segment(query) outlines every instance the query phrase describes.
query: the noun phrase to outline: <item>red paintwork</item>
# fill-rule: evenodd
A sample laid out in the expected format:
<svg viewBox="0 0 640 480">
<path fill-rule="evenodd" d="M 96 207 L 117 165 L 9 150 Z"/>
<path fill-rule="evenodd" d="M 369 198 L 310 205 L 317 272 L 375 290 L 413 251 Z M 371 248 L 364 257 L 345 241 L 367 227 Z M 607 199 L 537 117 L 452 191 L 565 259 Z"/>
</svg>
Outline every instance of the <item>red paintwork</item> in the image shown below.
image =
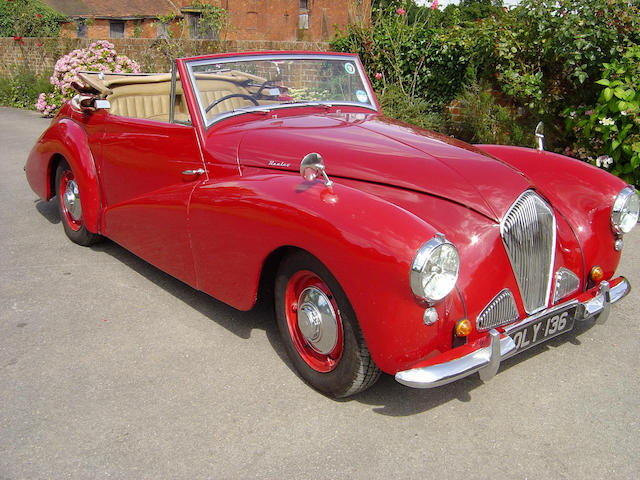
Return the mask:
<svg viewBox="0 0 640 480">
<path fill-rule="evenodd" d="M 119 117 L 100 111 L 87 115 L 65 106 L 32 150 L 27 163 L 27 178 L 34 191 L 45 200 L 52 196 L 50 184 L 55 155 L 62 155 L 69 163 L 80 186 L 84 220 L 88 229 L 105 235 L 183 281 L 241 310 L 254 306 L 262 268 L 269 257 L 290 248 L 304 249 L 318 258 L 338 280 L 355 311 L 373 359 L 380 368 L 389 373 L 455 356 L 472 345 L 488 341 L 485 332 L 472 331 L 467 344 L 452 351 L 453 327 L 465 315 L 471 322 L 503 287 L 513 290 L 521 316 L 525 315 L 511 267 L 500 238 L 499 223 L 516 198 L 525 190 L 533 187 L 556 209 L 557 229 L 556 269 L 564 265 L 582 278 L 581 291 L 574 295 L 588 295 L 586 276 L 596 263 L 610 279 L 619 261 L 609 223 L 611 204 L 625 183 L 607 173 L 559 155 L 527 149 L 484 145 L 475 147 L 382 117 L 360 107 L 300 107 L 231 117 L 206 129 L 197 109 L 190 82 L 182 82 L 194 126 L 188 126 Z M 461 264 L 458 288 L 436 306 L 440 320 L 431 326 L 424 326 L 423 315 L 426 305 L 414 297 L 409 286 L 409 267 L 418 248 L 440 231 L 459 248 Z M 328 189 L 320 180 L 305 182 L 297 172 L 303 155 L 315 151 L 322 155 L 334 186 Z M 182 170 L 206 169 L 201 177 L 183 178 Z M 184 59 L 177 62 L 181 78 L 188 78 Z"/>
<path fill-rule="evenodd" d="M 71 106 L 65 105 L 31 150 L 25 169 L 27 178 L 31 187 L 42 199 L 48 200 L 56 193 L 53 187 L 53 179 L 55 175 L 55 162 L 56 154 L 65 158 L 71 168 L 82 192 L 82 199 L 83 221 L 87 229 L 94 233 L 98 231 L 98 218 L 100 207 L 100 193 L 97 174 L 92 154 L 87 139 L 87 134 L 81 124 L 68 117 L 71 111 Z M 101 112 L 96 115 L 101 116 L 105 113 Z"/>
<path fill-rule="evenodd" d="M 329 288 L 317 275 L 309 271 L 299 271 L 294 274 L 287 285 L 285 295 L 285 311 L 289 332 L 294 346 L 301 357 L 310 367 L 319 372 L 326 373 L 335 369 L 342 355 L 343 347 L 343 327 L 338 307 Z M 298 300 L 303 291 L 309 287 L 315 287 L 323 292 L 331 300 L 332 306 L 337 317 L 338 336 L 335 348 L 327 354 L 322 354 L 313 350 L 307 346 L 307 342 L 299 328 L 297 318 Z"/>
</svg>

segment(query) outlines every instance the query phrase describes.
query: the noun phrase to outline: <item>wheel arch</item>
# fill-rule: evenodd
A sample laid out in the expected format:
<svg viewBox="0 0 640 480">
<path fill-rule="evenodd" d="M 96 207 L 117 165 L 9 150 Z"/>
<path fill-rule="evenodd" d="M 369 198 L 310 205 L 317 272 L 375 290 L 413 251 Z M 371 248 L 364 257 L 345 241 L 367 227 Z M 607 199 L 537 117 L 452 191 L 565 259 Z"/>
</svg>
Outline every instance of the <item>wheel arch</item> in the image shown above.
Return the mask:
<svg viewBox="0 0 640 480">
<path fill-rule="evenodd" d="M 73 171 L 81 191 L 82 198 L 83 220 L 88 230 L 94 233 L 99 233 L 99 215 L 101 204 L 101 199 L 97 171 L 86 133 L 81 125 L 69 118 L 62 118 L 51 125 L 36 143 L 29 155 L 25 168 L 27 179 L 35 193 L 44 200 L 50 200 L 56 193 L 55 177 L 57 169 L 61 162 L 66 162 Z"/>
<path fill-rule="evenodd" d="M 279 268 L 284 259 L 296 252 L 305 252 L 311 255 L 314 255 L 302 248 L 290 245 L 283 245 L 270 252 L 263 261 L 261 268 L 256 294 L 256 305 L 271 305 L 273 302 L 273 295 L 276 276 Z"/>
</svg>

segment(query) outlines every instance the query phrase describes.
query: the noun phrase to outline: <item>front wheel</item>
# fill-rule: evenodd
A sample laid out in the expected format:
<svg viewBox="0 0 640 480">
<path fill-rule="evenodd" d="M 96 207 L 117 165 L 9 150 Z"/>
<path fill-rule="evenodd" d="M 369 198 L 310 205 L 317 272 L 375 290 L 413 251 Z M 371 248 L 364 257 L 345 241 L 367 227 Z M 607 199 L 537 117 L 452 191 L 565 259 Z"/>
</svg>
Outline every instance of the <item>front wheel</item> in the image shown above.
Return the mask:
<svg viewBox="0 0 640 480">
<path fill-rule="evenodd" d="M 55 183 L 56 187 L 58 212 L 66 234 L 71 241 L 80 245 L 87 246 L 94 244 L 100 239 L 100 236 L 87 230 L 83 220 L 79 186 L 72 170 L 66 162 L 62 161 L 58 166 L 56 173 Z"/>
<path fill-rule="evenodd" d="M 275 304 L 278 326 L 288 355 L 299 374 L 312 386 L 323 393 L 335 397 L 346 397 L 367 389 L 377 381 L 381 372 L 372 360 L 353 310 L 346 296 L 337 281 L 325 266 L 314 257 L 304 252 L 298 252 L 286 258 L 280 266 L 275 282 Z"/>
</svg>

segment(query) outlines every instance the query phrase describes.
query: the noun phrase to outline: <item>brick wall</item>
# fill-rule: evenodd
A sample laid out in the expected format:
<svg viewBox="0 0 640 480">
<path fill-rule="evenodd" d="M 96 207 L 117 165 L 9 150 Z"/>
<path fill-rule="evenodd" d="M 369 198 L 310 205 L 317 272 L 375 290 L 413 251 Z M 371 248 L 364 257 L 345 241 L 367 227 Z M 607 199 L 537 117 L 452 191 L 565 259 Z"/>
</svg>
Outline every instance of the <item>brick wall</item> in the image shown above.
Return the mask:
<svg viewBox="0 0 640 480">
<path fill-rule="evenodd" d="M 203 40 L 173 40 L 168 42 L 160 39 L 127 38 L 123 39 L 107 39 L 115 45 L 117 53 L 126 55 L 139 63 L 145 71 L 168 71 L 171 59 L 176 57 L 221 52 L 280 50 L 297 50 L 326 51 L 329 44 L 320 42 L 291 42 L 260 40 L 229 40 L 220 42 Z M 25 67 L 37 73 L 52 73 L 56 60 L 74 49 L 86 47 L 95 40 L 72 38 L 25 38 L 22 45 L 10 38 L 0 38 L 0 76 L 6 76 L 19 69 Z"/>
<path fill-rule="evenodd" d="M 271 0 L 267 2 L 256 0 L 231 1 L 227 0 L 216 0 L 212 2 L 224 8 L 228 11 L 230 26 L 219 33 L 222 40 L 313 41 L 328 41 L 336 32 L 336 28 L 344 30 L 347 24 L 362 21 L 369 21 L 371 14 L 371 0 L 348 0 L 344 2 L 333 0 L 307 0 L 303 2 L 296 0 Z M 142 20 L 126 20 L 125 25 L 125 38 L 157 38 L 157 19 L 146 18 Z M 87 23 L 87 34 L 89 39 L 109 38 L 109 20 L 92 18 Z M 62 36 L 73 38 L 77 36 L 77 24 L 73 21 L 64 25 Z M 190 36 L 186 28 L 184 32 L 179 24 L 181 18 L 176 18 L 171 28 L 175 36 Z M 192 4 L 194 0 L 175 0 L 178 9 Z M 136 16 L 133 8 L 130 16 Z M 137 31 L 133 31 L 137 24 Z"/>
</svg>

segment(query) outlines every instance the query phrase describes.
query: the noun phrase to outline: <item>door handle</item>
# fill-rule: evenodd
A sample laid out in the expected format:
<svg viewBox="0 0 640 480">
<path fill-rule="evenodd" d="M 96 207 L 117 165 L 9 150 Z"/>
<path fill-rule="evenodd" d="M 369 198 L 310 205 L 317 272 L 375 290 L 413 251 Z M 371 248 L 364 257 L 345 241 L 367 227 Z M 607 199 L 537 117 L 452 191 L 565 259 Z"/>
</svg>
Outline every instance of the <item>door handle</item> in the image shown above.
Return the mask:
<svg viewBox="0 0 640 480">
<path fill-rule="evenodd" d="M 191 170 L 186 170 L 182 171 L 182 176 L 184 180 L 188 181 L 193 180 L 201 175 L 205 173 L 205 170 L 201 168 L 197 168 L 199 169 Z"/>
</svg>

